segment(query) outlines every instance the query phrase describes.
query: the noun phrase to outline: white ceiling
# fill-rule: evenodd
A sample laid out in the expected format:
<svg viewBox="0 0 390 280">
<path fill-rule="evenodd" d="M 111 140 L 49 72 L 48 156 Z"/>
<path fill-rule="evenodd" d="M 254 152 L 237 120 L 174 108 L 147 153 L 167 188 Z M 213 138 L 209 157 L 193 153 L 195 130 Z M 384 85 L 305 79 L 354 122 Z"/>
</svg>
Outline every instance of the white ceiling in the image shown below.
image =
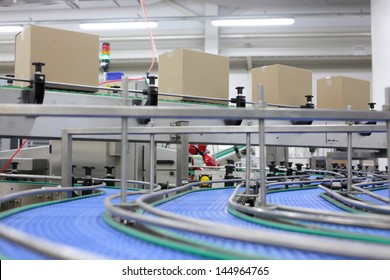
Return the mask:
<svg viewBox="0 0 390 280">
<path fill-rule="evenodd" d="M 150 20 L 155 20 L 160 24 L 153 32 L 158 53 L 162 53 L 177 48 L 188 48 L 206 51 L 210 48 L 217 48 L 219 54 L 229 56 L 233 64 L 249 68 L 273 61 L 281 62 L 326 64 L 331 63 L 366 64 L 370 63 L 371 53 L 370 0 L 364 0 L 204 0 L 145 0 Z M 37 24 L 72 30 L 81 31 L 77 25 L 81 22 L 136 20 L 142 18 L 142 10 L 138 0 L 0 0 L 0 25 L 19 24 Z M 147 31 L 128 31 L 114 32 L 97 32 L 102 41 L 111 42 L 113 65 L 145 65 L 151 56 Z M 245 17 L 252 16 L 261 17 L 276 15 L 293 16 L 296 20 L 295 25 L 287 27 L 237 28 L 215 28 L 210 25 L 210 20 L 219 17 Z M 13 67 L 14 34 L 0 34 L 0 67 Z"/>
</svg>

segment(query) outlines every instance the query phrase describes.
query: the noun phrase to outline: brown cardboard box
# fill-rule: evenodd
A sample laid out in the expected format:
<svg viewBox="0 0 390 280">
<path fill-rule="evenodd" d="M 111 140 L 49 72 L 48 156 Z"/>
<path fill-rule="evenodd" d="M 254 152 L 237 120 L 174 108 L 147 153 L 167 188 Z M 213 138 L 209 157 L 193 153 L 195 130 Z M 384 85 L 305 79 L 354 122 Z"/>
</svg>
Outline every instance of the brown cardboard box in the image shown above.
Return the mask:
<svg viewBox="0 0 390 280">
<path fill-rule="evenodd" d="M 96 35 L 38 26 L 31 25 L 25 27 L 15 38 L 15 77 L 26 79 L 31 79 L 35 69 L 31 64 L 36 61 L 46 63 L 41 72 L 46 75 L 46 81 L 63 83 L 78 84 L 92 86 L 97 86 L 99 82 L 99 37 Z M 70 89 L 74 89 L 73 87 L 63 86 L 50 86 L 51 88 Z M 19 82 L 14 84 L 18 86 L 28 86 L 28 83 Z M 97 91 L 92 89 L 86 91 Z"/>
<path fill-rule="evenodd" d="M 185 49 L 180 49 L 159 55 L 159 62 L 158 71 L 159 79 L 158 83 L 160 92 L 177 94 L 189 96 L 187 99 L 191 100 L 190 96 L 197 96 L 229 99 L 229 58 L 221 56 Z M 208 102 L 217 103 L 222 102 L 208 100 Z M 165 97 L 171 100 L 172 97 Z M 200 100 L 193 99 L 195 102 Z"/>
<path fill-rule="evenodd" d="M 340 76 L 335 76 L 331 77 L 323 78 L 317 80 L 317 108 L 336 109 L 347 109 L 347 105 L 352 105 L 352 109 L 357 110 L 369 110 L 370 94 L 370 82 L 368 81 L 353 78 Z"/>
<path fill-rule="evenodd" d="M 252 69 L 252 101 L 256 102 L 259 100 L 258 91 L 258 85 L 263 83 L 264 97 L 266 103 L 280 104 L 294 106 L 298 106 L 306 104 L 306 100 L 305 95 L 312 95 L 312 72 L 309 70 L 303 69 L 277 64 L 271 65 Z"/>
</svg>

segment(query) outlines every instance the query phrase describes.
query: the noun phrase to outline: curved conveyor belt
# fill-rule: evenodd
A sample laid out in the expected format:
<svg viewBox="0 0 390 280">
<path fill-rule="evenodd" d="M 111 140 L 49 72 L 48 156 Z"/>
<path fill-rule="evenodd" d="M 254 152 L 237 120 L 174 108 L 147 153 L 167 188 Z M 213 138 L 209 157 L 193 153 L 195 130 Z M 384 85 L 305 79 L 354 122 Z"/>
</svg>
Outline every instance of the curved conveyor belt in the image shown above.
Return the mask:
<svg viewBox="0 0 390 280">
<path fill-rule="evenodd" d="M 227 210 L 226 202 L 232 193 L 233 189 L 221 189 L 189 193 L 177 199 L 167 201 L 155 207 L 162 210 L 188 217 L 211 221 L 217 223 L 221 223 L 246 229 L 258 229 L 270 231 L 281 231 L 280 229 L 250 222 L 246 220 L 238 218 L 232 215 L 228 215 Z M 320 254 L 299 250 L 288 250 L 285 248 L 279 248 L 275 246 L 270 246 L 257 244 L 243 243 L 239 246 L 237 241 L 231 243 L 226 240 L 221 241 L 217 238 L 212 238 L 208 236 L 201 236 L 183 232 L 179 232 L 187 238 L 196 238 L 202 242 L 217 243 L 227 246 L 233 249 L 242 250 L 244 247 L 246 252 L 259 253 L 272 258 L 295 259 L 315 259 L 338 258 L 340 257 L 324 254 Z M 321 197 L 321 194 L 325 192 L 317 187 L 312 189 L 302 189 L 277 192 L 272 195 L 268 194 L 267 197 L 268 202 L 275 201 L 276 196 L 279 197 L 278 202 L 283 204 L 285 200 L 290 202 L 284 205 L 303 207 L 317 209 L 324 209 L 332 211 L 344 211 Z M 390 242 L 390 230 L 375 229 L 363 227 L 332 225 L 338 230 L 350 231 L 354 233 L 380 237 L 386 240 L 388 245 Z M 322 238 L 327 239 L 329 238 L 318 236 L 318 243 Z M 303 234 L 290 232 L 290 234 L 302 235 Z"/>
<path fill-rule="evenodd" d="M 61 203 L 56 203 L 30 209 L 12 215 L 4 218 L 0 222 L 2 224 L 22 231 L 32 235 L 78 248 L 108 259 L 199 259 L 200 257 L 152 244 L 130 236 L 126 234 L 116 230 L 108 225 L 103 218 L 104 211 L 103 200 L 108 196 L 120 191 L 116 189 L 104 188 L 105 195 L 97 195 L 84 198 L 71 200 Z M 11 259 L 45 259 L 46 257 L 22 248 L 0 238 L 0 253 L 4 258 Z M 140 195 L 133 195 L 128 200 L 134 200 Z"/>
<path fill-rule="evenodd" d="M 2 224 L 21 230 L 30 234 L 79 248 L 109 259 L 200 259 L 200 256 L 151 244 L 128 235 L 114 229 L 104 222 L 103 216 L 104 210 L 103 201 L 107 196 L 118 193 L 117 189 L 104 188 L 105 194 L 43 206 L 16 213 L 1 220 Z M 225 188 L 191 192 L 166 201 L 155 206 L 163 210 L 189 217 L 237 226 L 241 228 L 259 229 L 277 232 L 281 230 L 254 223 L 241 219 L 229 214 L 227 208 L 227 202 L 233 191 L 233 188 Z M 262 257 L 282 259 L 345 259 L 340 256 L 281 247 L 233 240 L 205 235 L 174 230 L 170 231 L 188 238 L 222 247 L 244 252 Z M 291 191 L 275 193 L 281 200 L 281 197 L 290 202 L 300 203 L 306 200 L 305 205 L 315 199 L 319 199 L 315 203 L 317 208 L 319 203 L 327 209 L 331 208 L 336 211 L 343 211 L 318 196 L 322 190 L 314 188 L 297 191 Z M 0 253 L 7 258 L 14 259 L 40 259 L 45 257 L 20 248 L 4 240 L 0 240 Z M 387 238 L 390 238 L 390 230 L 375 230 Z M 277 197 L 269 194 L 266 198 L 271 201 Z M 318 237 L 318 243 L 323 239 L 329 239 L 325 237 Z M 137 196 L 135 195 L 127 200 L 135 200 Z M 307 196 L 307 200 L 298 198 Z M 295 235 L 302 234 L 290 232 Z"/>
<path fill-rule="evenodd" d="M 355 196 L 361 199 L 366 202 L 378 205 L 389 205 L 388 203 L 377 199 L 366 194 L 356 194 Z M 376 194 L 383 197 L 384 198 L 388 198 L 389 196 L 389 191 L 387 188 L 385 189 L 378 190 L 372 191 Z"/>
<path fill-rule="evenodd" d="M 332 203 L 325 199 L 324 190 L 317 188 L 313 188 L 311 189 L 299 189 L 287 191 L 271 192 L 267 193 L 267 203 L 283 206 L 296 207 L 310 209 L 323 210 L 333 212 L 354 212 L 355 210 L 347 207 L 334 201 Z M 365 227 L 341 225 L 320 223 L 313 223 L 310 224 L 317 224 L 332 229 L 361 234 L 366 234 L 374 236 L 382 236 L 390 239 L 390 230 L 377 229 Z M 386 194 L 386 190 L 376 190 L 375 193 L 382 195 Z M 364 194 L 359 194 L 356 196 L 362 196 L 367 197 L 370 199 L 374 199 Z"/>
</svg>

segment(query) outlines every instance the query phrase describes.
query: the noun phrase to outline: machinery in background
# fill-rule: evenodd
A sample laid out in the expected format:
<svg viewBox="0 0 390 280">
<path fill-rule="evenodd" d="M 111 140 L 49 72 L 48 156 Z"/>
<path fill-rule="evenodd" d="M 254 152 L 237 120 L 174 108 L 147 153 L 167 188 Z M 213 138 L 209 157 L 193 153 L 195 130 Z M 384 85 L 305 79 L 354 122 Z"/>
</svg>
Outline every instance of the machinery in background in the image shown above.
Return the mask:
<svg viewBox="0 0 390 280">
<path fill-rule="evenodd" d="M 189 147 L 189 153 L 192 155 L 199 155 L 201 156 L 203 161 L 206 166 L 218 166 L 218 164 L 216 160 L 210 153 L 207 149 L 207 145 L 203 144 L 190 144 Z"/>
<path fill-rule="evenodd" d="M 218 134 L 205 136 L 200 133 L 185 137 L 178 135 L 168 135 L 164 138 L 159 138 L 156 143 L 177 145 L 175 150 L 161 146 L 157 148 L 155 165 L 156 177 L 154 181 L 168 188 L 181 185 L 185 181 L 202 181 L 202 187 L 230 186 L 230 184 L 210 184 L 209 181 L 239 178 L 245 178 L 246 168 L 251 168 L 251 178 L 258 178 L 257 166 L 250 164 L 243 165 L 240 150 L 244 150 L 245 146 L 234 146 L 229 152 L 239 160 L 231 160 L 225 154 L 223 158 L 214 157 L 207 149 L 207 145 L 193 143 L 207 143 L 211 145 L 215 143 L 238 143 L 243 144 L 242 135 L 238 134 L 230 134 L 228 138 L 222 134 Z M 119 142 L 106 138 L 106 142 L 85 138 L 89 142 L 77 141 L 73 142 L 73 176 L 85 184 L 93 183 L 90 178 L 98 179 L 110 176 L 119 177 L 121 158 L 121 148 Z M 96 122 L 90 119 L 50 118 L 28 118 L 20 117 L 10 118 L 0 117 L 5 123 L 6 130 L 1 135 L 26 136 L 55 139 L 61 136 L 61 128 L 69 127 L 80 128 L 118 127 L 119 123 L 110 118 L 103 118 Z M 22 98 L 23 103 L 37 103 L 72 105 L 76 104 L 85 105 L 97 105 L 114 106 L 122 103 L 119 95 L 88 95 L 65 92 L 45 91 L 44 96 L 38 95 L 38 103 L 35 99 L 29 102 Z M 301 134 L 269 134 L 266 140 L 268 146 L 281 148 L 280 154 L 286 154 L 286 146 L 318 145 L 320 147 L 346 147 L 343 136 L 327 134 L 325 140 L 320 137 L 316 140 L 318 134 L 307 137 Z M 130 179 L 145 181 L 150 181 L 150 171 L 152 167 L 148 161 L 149 157 L 148 137 L 141 137 L 130 138 L 128 156 L 130 165 L 126 168 Z M 41 159 L 46 162 L 47 170 L 32 169 L 30 175 L 35 173 L 45 176 L 61 176 L 61 143 L 57 140 L 52 140 L 50 145 L 45 148 L 50 152 L 45 152 L 43 156 L 37 155 L 36 150 L 27 149 L 14 160 L 18 162 L 22 159 L 30 158 L 36 160 Z M 131 105 L 176 106 L 198 107 L 203 105 L 196 103 L 157 101 L 158 90 L 154 83 L 156 77 L 148 77 L 152 80 L 147 90 L 141 90 L 148 95 L 139 104 L 131 101 Z M 266 170 L 269 174 L 289 176 L 300 171 L 294 169 L 286 156 L 279 157 L 275 151 L 275 158 L 284 158 L 284 162 L 279 161 L 280 166 L 272 165 L 272 160 L 267 159 L 271 166 Z M 368 136 L 356 135 L 357 140 L 354 144 L 359 148 L 374 148 L 381 151 L 386 145 L 382 138 L 372 141 L 379 134 L 373 134 Z M 147 126 L 172 126 L 172 119 L 163 119 L 153 120 L 148 118 L 143 120 L 135 119 L 129 120 L 129 126 L 142 129 Z M 239 126 L 246 128 L 256 125 L 256 121 L 238 120 L 234 125 L 226 123 L 222 120 L 214 119 L 206 121 L 212 131 L 213 126 L 223 126 L 230 127 Z M 7 88 L 2 92 L 4 96 L 3 103 L 16 103 L 18 95 L 26 96 L 27 91 L 16 88 Z M 106 72 L 109 68 L 109 43 L 102 45 L 101 67 Z M 238 108 L 245 108 L 245 99 L 242 93 L 242 87 L 237 87 L 237 97 L 233 100 Z M 175 123 L 186 122 L 195 127 L 205 127 L 205 120 L 174 120 Z M 307 96 L 307 104 L 301 108 L 312 109 L 311 96 Z M 0 157 L 8 159 L 12 152 L 1 152 Z M 320 169 L 328 167 L 332 160 L 326 160 L 326 164 L 321 164 Z M 193 162 L 188 162 L 189 158 L 187 154 L 192 156 Z M 289 120 L 282 124 L 292 124 Z M 373 156 L 383 156 L 382 152 Z M 37 69 L 38 76 L 42 69 Z M 182 137 L 185 141 L 177 141 Z M 318 166 L 312 164 L 311 169 Z M 17 170 L 22 170 L 21 164 Z M 181 173 L 177 170 L 182 167 Z M 109 171 L 106 167 L 112 167 Z M 18 126 L 12 125 L 16 122 Z M 38 68 L 42 66 L 37 64 Z"/>
<path fill-rule="evenodd" d="M 201 182 L 200 187 L 205 188 L 226 187 L 234 184 L 221 182 L 217 183 L 209 183 L 209 181 L 221 181 L 227 179 L 241 179 L 246 177 L 246 150 L 246 146 L 232 146 L 213 155 L 208 151 L 206 144 L 191 144 L 188 146 L 189 160 L 186 181 L 193 182 Z M 121 151 L 119 142 L 86 141 L 73 141 L 73 169 L 74 185 L 85 185 L 98 183 L 107 178 L 120 178 Z M 61 141 L 51 140 L 49 146 L 45 146 L 22 149 L 16 157 L 6 172 L 14 174 L 27 175 L 37 175 L 47 177 L 61 175 Z M 281 161 L 279 162 L 269 161 L 266 171 L 268 178 L 290 176 L 302 175 L 307 169 L 318 170 L 331 170 L 336 169 L 345 170 L 346 166 L 343 162 L 346 153 L 340 152 L 329 152 L 327 157 L 313 157 L 312 162 L 306 164 Z M 156 173 L 155 181 L 164 188 L 171 188 L 177 186 L 177 167 L 178 163 L 177 144 L 170 145 L 162 144 L 157 146 L 155 167 Z M 149 148 L 147 143 L 129 143 L 128 158 L 129 165 L 127 172 L 131 180 L 149 181 Z M 40 187 L 50 184 L 59 185 L 59 180 L 35 179 L 7 179 L 3 178 L 1 195 L 19 190 Z M 354 153 L 355 162 L 354 171 L 380 173 L 375 157 L 385 157 L 383 153 Z M 257 164 L 259 158 L 251 151 L 251 161 L 249 165 L 251 178 L 259 178 L 259 172 Z M 15 151 L 0 151 L 0 165 L 3 166 Z M 11 203 L 15 206 L 37 201 L 41 201 L 59 198 L 52 195 L 36 200 L 23 201 Z M 367 163 L 369 158 L 373 158 L 372 164 Z M 326 168 L 329 164 L 333 169 Z M 108 181 L 109 185 L 116 184 Z M 2 207 L 9 208 L 10 205 Z M 16 188 L 16 183 L 20 183 Z"/>
</svg>

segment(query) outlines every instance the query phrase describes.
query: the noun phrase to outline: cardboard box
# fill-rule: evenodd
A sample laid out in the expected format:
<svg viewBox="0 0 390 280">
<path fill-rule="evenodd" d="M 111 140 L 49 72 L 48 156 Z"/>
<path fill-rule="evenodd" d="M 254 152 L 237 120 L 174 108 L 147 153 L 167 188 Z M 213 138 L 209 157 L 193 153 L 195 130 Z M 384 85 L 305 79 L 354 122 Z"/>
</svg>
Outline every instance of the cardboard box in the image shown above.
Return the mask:
<svg viewBox="0 0 390 280">
<path fill-rule="evenodd" d="M 272 65 L 252 69 L 252 101 L 256 103 L 259 99 L 258 92 L 258 85 L 263 83 L 264 97 L 266 103 L 279 104 L 294 106 L 298 106 L 306 104 L 306 95 L 312 95 L 312 71 L 278 64 Z"/>
<path fill-rule="evenodd" d="M 179 49 L 160 55 L 159 59 L 158 73 L 159 77 L 158 84 L 160 92 L 178 94 L 188 96 L 185 100 L 201 101 L 197 99 L 191 99 L 191 96 L 197 96 L 229 99 L 229 58 L 217 55 L 184 49 Z M 222 102 L 208 100 L 207 102 L 216 103 Z M 174 99 L 171 97 L 164 97 L 168 99 Z"/>
<path fill-rule="evenodd" d="M 96 35 L 38 26 L 31 25 L 25 27 L 15 38 L 15 77 L 26 79 L 31 79 L 35 69 L 32 65 L 32 62 L 41 62 L 46 63 L 41 72 L 46 75 L 46 81 L 63 83 L 78 84 L 90 86 L 97 86 L 99 82 L 99 37 Z M 69 89 L 75 89 L 74 87 L 64 86 L 50 86 L 50 88 Z M 19 82 L 14 85 L 28 87 L 29 83 Z M 92 89 L 86 91 L 97 91 Z"/>
<path fill-rule="evenodd" d="M 336 109 L 345 109 L 346 111 L 348 105 L 352 105 L 352 110 L 369 110 L 370 94 L 370 82 L 368 81 L 353 78 L 340 76 L 335 76 L 331 77 L 323 78 L 317 80 L 317 108 Z"/>
</svg>

